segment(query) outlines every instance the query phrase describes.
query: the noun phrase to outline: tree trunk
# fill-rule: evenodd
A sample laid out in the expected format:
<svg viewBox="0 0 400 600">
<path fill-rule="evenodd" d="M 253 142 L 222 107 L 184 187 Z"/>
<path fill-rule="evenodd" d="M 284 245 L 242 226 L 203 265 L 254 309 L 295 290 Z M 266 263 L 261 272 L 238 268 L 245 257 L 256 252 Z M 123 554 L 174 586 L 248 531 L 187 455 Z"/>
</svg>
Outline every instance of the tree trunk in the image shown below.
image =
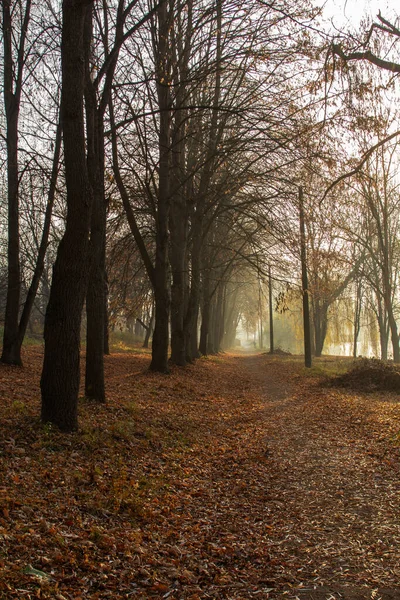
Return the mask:
<svg viewBox="0 0 400 600">
<path fill-rule="evenodd" d="M 105 234 L 106 216 L 104 196 L 99 194 L 98 189 L 94 194 L 94 199 L 90 238 L 90 260 L 91 264 L 90 275 L 86 298 L 87 334 L 85 384 L 85 395 L 100 402 L 105 402 L 104 362 L 105 306 Z"/>
<path fill-rule="evenodd" d="M 4 54 L 3 79 L 4 83 L 4 100 L 6 119 L 7 171 L 8 219 L 8 240 L 7 257 L 8 261 L 7 272 L 7 290 L 2 354 L 1 361 L 7 364 L 21 365 L 21 346 L 18 335 L 21 285 L 19 234 L 19 183 L 18 160 L 18 126 L 25 54 L 24 50 L 28 25 L 30 17 L 31 0 L 27 0 L 23 22 L 21 26 L 17 63 L 14 65 L 13 54 L 13 33 L 11 4 L 10 0 L 3 0 L 3 21 L 2 25 Z M 14 88 L 14 73 L 15 75 L 15 91 Z"/>
<path fill-rule="evenodd" d="M 85 75 L 85 98 L 87 141 L 87 156 L 88 174 L 93 192 L 93 202 L 91 218 L 90 239 L 90 272 L 86 300 L 87 330 L 86 345 L 85 395 L 100 402 L 105 402 L 104 362 L 104 343 L 105 277 L 106 216 L 106 207 L 104 183 L 104 132 L 103 117 L 97 105 L 96 91 L 91 78 L 92 46 L 92 30 L 93 8 L 87 10 L 84 33 L 85 59 L 86 70 Z"/>
<path fill-rule="evenodd" d="M 382 269 L 383 287 L 383 296 L 391 338 L 393 355 L 393 360 L 396 364 L 400 362 L 400 355 L 399 338 L 397 324 L 393 308 L 393 297 L 391 277 L 391 271 L 389 265 L 388 249 L 388 244 L 382 245 L 383 253 L 383 265 Z"/>
<path fill-rule="evenodd" d="M 184 319 L 186 310 L 185 301 L 186 290 L 187 256 L 187 216 L 183 199 L 180 192 L 174 196 L 171 208 L 170 215 L 170 259 L 172 276 L 171 293 L 171 363 L 185 367 L 186 361 L 184 326 Z"/>
<path fill-rule="evenodd" d="M 388 329 L 385 325 L 381 327 L 383 328 L 379 327 L 380 339 L 381 356 L 381 360 L 388 360 Z"/>
<path fill-rule="evenodd" d="M 354 315 L 353 341 L 353 358 L 357 358 L 357 350 L 358 338 L 360 330 L 361 324 L 362 297 L 362 287 L 361 280 L 356 280 L 356 297 Z"/>
<path fill-rule="evenodd" d="M 52 169 L 46 209 L 41 240 L 34 271 L 31 282 L 23 308 L 19 323 L 17 344 L 20 352 L 35 300 L 44 269 L 46 252 L 47 251 L 53 207 L 55 198 L 61 150 L 62 132 L 61 119 L 57 128 L 56 135 Z"/>
<path fill-rule="evenodd" d="M 302 187 L 299 187 L 299 202 L 300 224 L 301 259 L 302 277 L 303 314 L 304 344 L 305 365 L 308 369 L 312 366 L 311 348 L 311 334 L 309 308 L 309 292 L 308 285 L 307 260 L 304 209 L 303 191 Z"/>
<path fill-rule="evenodd" d="M 148 326 L 146 330 L 145 338 L 143 344 L 143 348 L 148 348 L 149 346 L 149 341 L 153 331 L 154 319 L 154 306 L 153 304 L 151 311 L 151 313 Z"/>
<path fill-rule="evenodd" d="M 390 306 L 390 310 L 388 312 L 389 327 L 390 329 L 392 346 L 393 356 L 393 360 L 396 364 L 400 362 L 399 339 L 397 325 L 393 312 Z"/>
<path fill-rule="evenodd" d="M 203 273 L 202 305 L 201 310 L 201 322 L 200 339 L 199 350 L 202 355 L 208 355 L 208 342 L 210 322 L 210 305 L 211 301 L 210 294 L 210 277 L 209 270 L 205 269 Z"/>
<path fill-rule="evenodd" d="M 212 102 L 213 107 L 209 131 L 209 138 L 206 144 L 207 150 L 204 159 L 204 166 L 201 173 L 197 196 L 196 209 L 192 214 L 191 225 L 192 242 L 191 261 L 192 269 L 187 311 L 184 323 L 187 353 L 191 361 L 207 353 L 211 296 L 209 274 L 207 270 L 203 270 L 203 280 L 202 299 L 200 299 L 201 275 L 201 254 L 204 242 L 204 225 L 207 194 L 211 181 L 214 169 L 214 160 L 216 156 L 218 144 L 222 136 L 223 128 L 218 126 L 220 112 L 218 108 L 220 103 L 221 91 L 222 51 L 222 0 L 216 0 L 216 66 L 214 90 Z M 198 345 L 198 325 L 200 309 L 201 302 L 201 321 L 200 340 Z"/>
<path fill-rule="evenodd" d="M 7 118 L 7 168 L 8 190 L 8 279 L 4 327 L 3 348 L 1 360 L 7 364 L 22 365 L 20 350 L 18 343 L 18 331 L 20 300 L 20 284 L 21 280 L 19 252 L 19 209 L 18 186 L 18 161 L 17 156 L 18 134 L 18 109 L 13 107 L 11 116 Z"/>
<path fill-rule="evenodd" d="M 67 208 L 66 229 L 58 249 L 45 321 L 44 334 L 45 343 L 44 360 L 41 382 L 42 400 L 42 421 L 54 423 L 63 431 L 71 431 L 77 429 L 77 404 L 79 388 L 80 364 L 80 332 L 82 311 L 86 292 L 89 273 L 89 239 L 92 199 L 92 192 L 88 176 L 86 160 L 83 106 L 84 80 L 85 67 L 84 62 L 83 32 L 87 2 L 83 0 L 64 0 L 61 50 L 62 64 L 62 119 L 64 135 L 64 154 L 67 195 Z"/>
<path fill-rule="evenodd" d="M 314 346 L 315 357 L 321 357 L 327 332 L 328 322 L 328 314 L 329 306 L 326 302 L 321 302 L 318 298 L 314 298 L 312 304 L 313 309 L 312 313 L 313 317 Z"/>
<path fill-rule="evenodd" d="M 225 315 L 226 313 L 225 321 L 223 347 L 227 349 L 233 347 L 236 338 L 237 320 L 238 313 L 236 305 L 238 290 L 236 289 L 233 293 L 231 292 L 230 296 L 226 298 L 226 302 Z"/>
<path fill-rule="evenodd" d="M 214 352 L 217 353 L 221 351 L 221 343 L 224 332 L 224 324 L 225 292 L 226 288 L 225 284 L 222 280 L 218 285 L 218 289 L 216 294 L 214 313 L 213 342 Z"/>
<path fill-rule="evenodd" d="M 215 340 L 215 335 L 216 313 L 216 298 L 215 294 L 210 297 L 209 306 L 210 306 L 209 311 L 209 326 L 207 342 L 207 354 L 212 355 L 216 353 Z"/>
<path fill-rule="evenodd" d="M 104 354 L 109 356 L 110 352 L 109 328 L 109 323 L 108 300 L 108 282 L 107 273 L 105 269 L 105 279 L 104 283 L 105 285 L 103 301 L 104 301 Z"/>
<path fill-rule="evenodd" d="M 155 53 L 157 64 L 157 91 L 160 113 L 159 148 L 159 173 L 156 224 L 156 256 L 154 274 L 155 324 L 152 346 L 152 358 L 149 370 L 169 373 L 168 362 L 169 330 L 170 295 L 169 290 L 169 263 L 168 258 L 169 236 L 168 224 L 169 220 L 170 201 L 169 197 L 170 189 L 170 140 L 171 114 L 169 80 L 169 65 L 168 48 L 169 22 L 166 2 L 159 7 L 158 12 L 159 29 L 158 34 L 158 47 Z"/>
<path fill-rule="evenodd" d="M 259 296 L 258 300 L 259 320 L 259 346 L 262 351 L 263 348 L 263 321 L 262 300 L 262 286 L 259 275 L 258 273 L 258 288 Z"/>
<path fill-rule="evenodd" d="M 328 318 L 328 307 L 323 303 L 321 306 L 318 302 L 317 305 L 314 309 L 313 316 L 314 314 L 314 324 L 315 346 L 315 357 L 321 357 L 327 332 Z"/>
<path fill-rule="evenodd" d="M 269 353 L 274 355 L 274 331 L 273 308 L 273 292 L 272 283 L 271 268 L 269 265 L 269 272 L 268 279 L 269 283 L 268 287 L 269 295 L 269 328 L 270 348 Z"/>
<path fill-rule="evenodd" d="M 199 349 L 199 343 L 198 328 L 200 308 L 199 297 L 194 307 L 191 319 L 190 331 L 188 340 L 187 344 L 189 356 L 188 360 L 193 361 L 201 356 Z"/>
<path fill-rule="evenodd" d="M 201 258 L 204 203 L 200 202 L 200 206 L 198 205 L 196 212 L 191 215 L 192 229 L 192 240 L 190 256 L 191 275 L 188 296 L 186 313 L 184 319 L 184 328 L 185 348 L 186 358 L 187 362 L 192 362 L 200 356 L 198 341 L 198 323 L 200 304 Z"/>
<path fill-rule="evenodd" d="M 380 343 L 380 356 L 381 360 L 388 360 L 388 347 L 389 331 L 388 327 L 386 310 L 380 292 L 376 291 L 376 304 L 377 308 L 373 310 L 376 313 L 378 324 Z"/>
<path fill-rule="evenodd" d="M 171 53 L 173 57 L 173 66 L 171 70 L 174 74 L 175 102 L 174 121 L 171 139 L 171 161 L 173 188 L 171 195 L 170 226 L 170 258 L 172 278 L 171 291 L 171 362 L 184 367 L 186 363 L 185 328 L 185 316 L 188 308 L 187 295 L 188 265 L 188 235 L 189 221 L 188 204 L 189 200 L 186 157 L 186 140 L 187 111 L 183 107 L 187 101 L 188 94 L 187 87 L 189 79 L 189 63 L 191 47 L 191 38 L 193 34 L 192 17 L 193 0 L 185 3 L 187 21 L 186 28 L 179 28 L 180 20 L 174 20 L 174 27 L 172 28 Z"/>
<path fill-rule="evenodd" d="M 168 352 L 169 312 L 170 301 L 167 282 L 163 269 L 160 268 L 160 273 L 156 273 L 156 286 L 154 290 L 155 306 L 155 326 L 153 334 L 152 347 L 152 358 L 150 366 L 150 370 L 165 373 L 169 373 L 168 360 Z"/>
</svg>

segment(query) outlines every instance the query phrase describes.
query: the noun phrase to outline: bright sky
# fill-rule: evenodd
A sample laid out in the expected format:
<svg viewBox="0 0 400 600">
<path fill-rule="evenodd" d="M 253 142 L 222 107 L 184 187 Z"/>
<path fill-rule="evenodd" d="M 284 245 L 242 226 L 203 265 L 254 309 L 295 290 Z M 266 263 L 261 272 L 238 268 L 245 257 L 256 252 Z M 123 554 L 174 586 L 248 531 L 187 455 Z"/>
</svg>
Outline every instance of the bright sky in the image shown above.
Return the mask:
<svg viewBox="0 0 400 600">
<path fill-rule="evenodd" d="M 346 27 L 350 28 L 354 27 L 358 30 L 361 20 L 367 15 L 373 19 L 377 15 L 380 9 L 382 15 L 389 20 L 396 16 L 400 16 L 400 9 L 398 1 L 394 0 L 327 0 L 324 4 L 324 12 L 327 19 L 332 20 L 333 24 L 339 29 Z"/>
</svg>

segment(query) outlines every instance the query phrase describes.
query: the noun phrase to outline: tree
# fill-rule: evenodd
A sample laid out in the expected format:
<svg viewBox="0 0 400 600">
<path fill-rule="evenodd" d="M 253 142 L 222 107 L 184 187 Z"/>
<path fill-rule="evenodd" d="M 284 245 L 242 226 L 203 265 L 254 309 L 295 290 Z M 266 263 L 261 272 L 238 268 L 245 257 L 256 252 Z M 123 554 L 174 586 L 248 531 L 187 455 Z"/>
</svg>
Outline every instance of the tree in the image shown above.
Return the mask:
<svg viewBox="0 0 400 600">
<path fill-rule="evenodd" d="M 238 17 L 236 3 L 227 2 L 205 3 L 175 1 L 170 3 L 166 17 L 170 25 L 161 46 L 159 42 L 160 20 L 155 18 L 150 29 L 144 29 L 141 40 L 127 50 L 131 64 L 141 71 L 139 87 L 133 84 L 131 74 L 135 67 L 123 72 L 113 97 L 114 123 L 112 127 L 114 172 L 133 235 L 138 244 L 151 282 L 155 285 L 155 263 L 143 240 L 143 229 L 153 228 L 157 239 L 156 247 L 169 235 L 168 259 L 171 270 L 163 284 L 171 285 L 171 361 L 180 364 L 193 360 L 198 354 L 197 341 L 198 319 L 201 287 L 207 289 L 206 248 L 209 244 L 211 223 L 252 176 L 254 164 L 267 152 L 274 153 L 285 144 L 282 122 L 283 105 L 289 105 L 286 68 L 282 67 L 282 52 L 291 60 L 298 45 L 289 35 L 290 16 L 278 18 L 273 8 L 265 8 L 260 14 L 258 2 L 251 2 Z M 169 163 L 168 196 L 160 205 L 167 207 L 169 218 L 164 238 L 158 238 L 161 224 L 158 218 L 167 211 L 159 211 L 161 196 L 167 187 L 159 181 L 165 170 L 161 159 Z M 167 85 L 168 103 L 160 95 L 160 88 L 156 84 L 162 59 L 160 50 L 166 53 L 166 68 L 162 76 Z M 152 360 L 152 369 L 158 363 L 164 371 L 168 331 L 164 329 L 162 361 Z M 156 329 L 153 341 L 153 358 L 162 340 L 157 335 L 157 316 L 158 296 L 156 292 Z M 143 202 L 147 203 L 148 222 L 143 220 Z M 164 143 L 160 145 L 160 133 L 169 130 Z M 266 49 L 270 46 L 269 61 L 265 62 Z M 256 67 L 258 63 L 264 64 L 258 76 Z M 268 107 L 265 101 L 265 91 L 269 94 Z M 276 115 L 272 107 L 279 104 Z M 285 102 L 279 92 L 285 92 Z M 252 13 L 258 18 L 248 19 Z"/>
<path fill-rule="evenodd" d="M 386 356 L 386 330 L 388 324 L 391 334 L 394 362 L 400 362 L 400 353 L 396 317 L 394 307 L 395 293 L 393 238 L 390 222 L 392 218 L 388 174 L 385 164 L 383 148 L 387 146 L 399 135 L 399 131 L 390 132 L 388 121 L 380 110 L 371 115 L 369 110 L 358 116 L 358 132 L 368 139 L 369 147 L 356 167 L 332 183 L 329 190 L 340 181 L 351 176 L 357 175 L 361 193 L 366 203 L 373 235 L 365 243 L 372 265 L 369 271 L 378 298 L 377 315 L 379 323 L 382 356 Z M 370 65 L 379 69 L 379 74 L 400 72 L 400 65 L 398 61 L 398 42 L 400 38 L 400 31 L 396 25 L 387 19 L 379 12 L 377 17 L 361 40 L 355 43 L 355 38 L 332 44 L 332 53 L 341 59 L 342 67 L 349 72 L 349 83 L 356 75 L 357 83 L 355 89 L 362 98 L 368 88 L 361 82 L 366 70 L 356 67 Z M 375 154 L 381 157 L 380 169 L 374 169 L 371 176 L 370 166 Z M 396 80 L 391 75 L 386 88 L 396 88 Z M 376 90 L 372 106 L 376 106 L 378 97 Z M 371 133 L 378 141 L 372 145 L 370 139 Z M 379 53 L 385 54 L 383 59 Z"/>
<path fill-rule="evenodd" d="M 361 47 L 361 50 L 352 50 L 345 52 L 341 44 L 335 43 L 332 44 L 332 52 L 346 62 L 351 61 L 366 61 L 386 71 L 393 73 L 400 73 L 400 64 L 393 60 L 388 60 L 387 55 L 383 58 L 377 55 L 371 48 L 373 45 L 373 38 L 378 34 L 385 34 L 389 39 L 400 40 L 400 29 L 394 24 L 381 15 L 380 10 L 377 16 L 377 21 L 372 24 L 361 42 L 356 42 L 357 46 Z M 353 42 L 354 38 L 350 41 Z"/>
<path fill-rule="evenodd" d="M 396 292 L 399 264 L 398 241 L 398 226 L 400 217 L 399 194 L 393 173 L 392 161 L 397 149 L 396 144 L 385 151 L 381 149 L 377 155 L 375 161 L 371 161 L 359 176 L 359 187 L 363 203 L 363 207 L 368 216 L 368 225 L 367 230 L 369 235 L 362 238 L 365 250 L 368 254 L 369 262 L 372 266 L 370 277 L 375 275 L 374 280 L 375 293 L 381 298 L 385 313 L 379 315 L 379 322 L 381 334 L 381 345 L 384 356 L 385 354 L 384 332 L 386 328 L 386 316 L 391 335 L 392 348 L 394 362 L 400 362 L 399 338 L 396 315 Z"/>
<path fill-rule="evenodd" d="M 311 346 L 311 333 L 309 307 L 309 291 L 307 265 L 306 242 L 304 208 L 303 189 L 300 185 L 299 190 L 300 241 L 302 279 L 303 314 L 303 325 L 305 366 L 309 369 L 312 365 Z M 316 331 L 315 322 L 314 324 L 314 328 Z"/>
<path fill-rule="evenodd" d="M 31 8 L 31 0 L 26 0 L 25 5 L 19 5 L 21 25 L 17 47 L 14 56 L 13 47 L 13 34 L 17 30 L 13 27 L 11 5 L 11 0 L 3 0 L 3 20 L 2 24 L 4 52 L 4 99 L 6 118 L 7 155 L 8 230 L 8 279 L 4 329 L 3 348 L 1 360 L 8 364 L 22 365 L 18 338 L 21 280 L 20 263 L 19 200 L 19 176 L 18 151 L 19 115 L 26 57 L 25 48 Z"/>
<path fill-rule="evenodd" d="M 125 26 L 138 2 L 134 0 L 125 6 L 125 0 L 119 0 L 116 10 L 114 32 L 114 39 L 110 42 L 111 33 L 108 28 L 109 17 L 106 4 L 103 8 L 103 16 L 97 14 L 96 23 L 102 23 L 100 39 L 94 45 L 93 24 L 93 10 L 87 12 L 85 26 L 85 51 L 86 55 L 85 90 L 85 104 L 87 129 L 88 171 L 93 193 L 93 208 L 91 216 L 90 243 L 90 277 L 86 299 L 87 319 L 87 348 L 85 382 L 85 392 L 87 396 L 105 402 L 104 364 L 106 301 L 106 290 L 107 286 L 105 267 L 107 205 L 105 195 L 105 137 L 104 128 L 105 114 L 110 102 L 112 85 L 122 45 L 159 9 L 165 2 L 161 2 L 146 13 L 125 30 Z"/>
<path fill-rule="evenodd" d="M 85 66 L 84 30 L 86 15 L 92 4 L 91 0 L 64 0 L 61 50 L 62 64 L 62 94 L 61 98 L 63 133 L 65 174 L 67 193 L 67 214 L 65 232 L 59 246 L 54 267 L 49 301 L 46 313 L 44 332 L 45 345 L 44 362 L 41 380 L 42 402 L 42 421 L 55 423 L 62 431 L 71 431 L 77 428 L 77 403 L 79 386 L 80 338 L 81 315 L 89 276 L 89 237 L 93 194 L 87 168 L 83 102 L 85 86 Z"/>
</svg>

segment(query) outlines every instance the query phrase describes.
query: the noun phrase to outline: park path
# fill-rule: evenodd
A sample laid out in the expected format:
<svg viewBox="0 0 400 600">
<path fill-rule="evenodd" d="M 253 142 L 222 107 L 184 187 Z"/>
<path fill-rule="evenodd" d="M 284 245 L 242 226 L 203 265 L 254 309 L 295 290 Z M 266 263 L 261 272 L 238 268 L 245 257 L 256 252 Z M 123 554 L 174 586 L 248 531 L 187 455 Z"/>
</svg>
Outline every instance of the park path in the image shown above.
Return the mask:
<svg viewBox="0 0 400 600">
<path fill-rule="evenodd" d="M 264 363 L 258 355 L 243 359 L 254 383 L 259 385 L 265 400 L 265 420 L 274 424 L 270 429 L 268 440 L 269 455 L 279 469 L 273 492 L 286 533 L 284 540 L 277 540 L 278 547 L 290 556 L 287 563 L 296 565 L 297 573 L 293 573 L 294 579 L 309 587 L 309 582 L 322 583 L 336 591 L 338 597 L 361 598 L 400 598 L 400 487 L 398 475 L 398 462 L 378 444 L 385 429 L 377 423 L 379 412 L 373 411 L 375 399 L 359 397 L 324 389 L 318 384 L 305 384 L 300 377 L 289 380 L 285 379 L 285 362 L 272 361 Z M 337 596 L 328 591 L 326 597 Z M 298 596 L 309 597 L 305 591 Z M 323 588 L 319 597 L 325 597 Z"/>
<path fill-rule="evenodd" d="M 203 589 L 202 598 L 298 598 L 308 600 L 379 600 L 400 599 L 400 488 L 397 462 L 391 458 L 380 436 L 385 431 L 372 407 L 373 400 L 322 388 L 318 382 L 304 377 L 301 363 L 292 359 L 243 354 L 225 357 L 218 366 L 218 394 L 208 412 L 203 406 L 202 422 L 197 424 L 199 438 L 184 466 L 187 474 L 182 490 L 190 490 L 179 509 L 180 547 L 192 547 L 193 520 L 197 531 L 196 547 L 206 576 L 215 565 L 220 569 L 207 591 Z"/>
</svg>

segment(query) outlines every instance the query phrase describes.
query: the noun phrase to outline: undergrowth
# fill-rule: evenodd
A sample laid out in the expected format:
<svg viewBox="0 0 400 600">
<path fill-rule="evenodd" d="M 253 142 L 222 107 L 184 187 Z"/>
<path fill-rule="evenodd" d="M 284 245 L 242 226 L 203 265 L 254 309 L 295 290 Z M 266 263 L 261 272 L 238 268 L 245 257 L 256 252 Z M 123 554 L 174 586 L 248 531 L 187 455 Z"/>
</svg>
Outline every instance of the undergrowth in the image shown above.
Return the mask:
<svg viewBox="0 0 400 600">
<path fill-rule="evenodd" d="M 349 370 L 345 373 L 331 378 L 329 382 L 330 386 L 349 388 L 361 391 L 369 392 L 380 391 L 391 391 L 400 392 L 400 366 L 395 364 L 374 358 L 370 359 L 366 358 L 362 358 L 353 364 Z"/>
</svg>

